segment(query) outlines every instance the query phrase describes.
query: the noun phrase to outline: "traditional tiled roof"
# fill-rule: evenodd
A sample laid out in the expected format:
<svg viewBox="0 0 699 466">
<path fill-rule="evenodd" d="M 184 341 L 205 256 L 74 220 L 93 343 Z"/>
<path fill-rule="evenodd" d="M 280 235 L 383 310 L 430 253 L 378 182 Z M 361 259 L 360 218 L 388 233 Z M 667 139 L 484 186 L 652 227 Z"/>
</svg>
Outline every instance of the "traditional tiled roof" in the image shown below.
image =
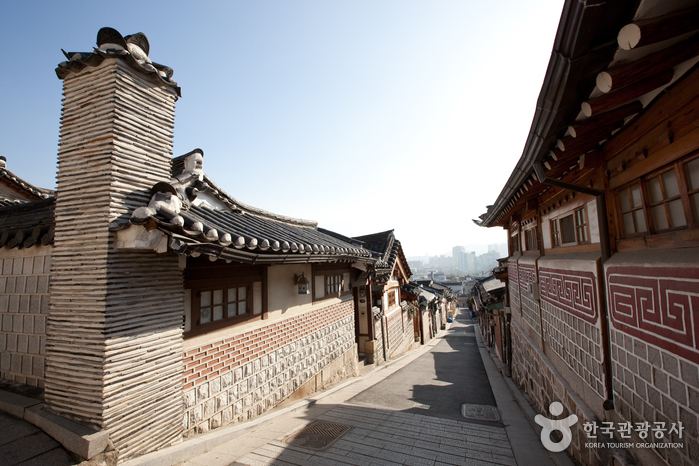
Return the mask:
<svg viewBox="0 0 699 466">
<path fill-rule="evenodd" d="M 54 230 L 54 220 L 55 196 L 37 201 L 23 202 L 19 204 L 0 208 L 0 247 L 15 248 L 26 248 L 40 244 L 47 245 L 53 242 Z"/>
<path fill-rule="evenodd" d="M 145 34 L 139 33 L 123 36 L 113 28 L 105 27 L 99 30 L 97 36 L 97 48 L 92 52 L 63 52 L 69 61 L 60 63 L 56 69 L 56 73 L 59 78 L 63 79 L 72 73 L 77 73 L 88 67 L 98 67 L 106 58 L 120 58 L 124 60 L 133 68 L 159 83 L 173 88 L 178 96 L 182 96 L 180 89 L 172 78 L 173 72 L 171 68 L 151 61 L 149 57 L 149 44 Z"/>
<path fill-rule="evenodd" d="M 401 243 L 395 237 L 394 230 L 390 230 L 382 232 L 368 235 L 354 237 L 353 239 L 362 243 L 365 248 L 373 252 L 378 259 L 375 265 L 376 274 L 379 281 L 389 278 L 396 264 L 397 259 L 400 257 L 408 277 L 412 274 L 407 261 L 403 253 Z"/>
<path fill-rule="evenodd" d="M 0 207 L 11 206 L 30 201 L 44 199 L 55 195 L 55 192 L 47 189 L 39 188 L 25 181 L 7 169 L 5 157 L 0 157 L 0 180 L 14 188 L 19 194 L 15 195 L 0 189 Z"/>
<path fill-rule="evenodd" d="M 0 157 L 0 184 L 5 184 L 7 189 L 0 189 L 0 247 L 16 248 L 29 247 L 40 244 L 47 245 L 53 241 L 53 226 L 55 198 L 55 192 L 50 190 L 36 187 L 17 176 L 7 169 L 5 157 Z"/>
<path fill-rule="evenodd" d="M 155 227 L 172 237 L 170 246 L 176 253 L 196 256 L 203 254 L 216 258 L 251 263 L 282 263 L 356 261 L 372 263 L 376 260 L 369 251 L 317 228 L 317 222 L 292 218 L 275 214 L 243 204 L 226 193 L 202 171 L 203 153 L 198 149 L 173 160 L 173 176 L 169 183 L 159 183 L 152 188 L 153 197 L 148 207 L 142 207 L 133 212 L 130 224 L 147 224 Z M 112 225 L 116 230 L 126 225 Z"/>
</svg>

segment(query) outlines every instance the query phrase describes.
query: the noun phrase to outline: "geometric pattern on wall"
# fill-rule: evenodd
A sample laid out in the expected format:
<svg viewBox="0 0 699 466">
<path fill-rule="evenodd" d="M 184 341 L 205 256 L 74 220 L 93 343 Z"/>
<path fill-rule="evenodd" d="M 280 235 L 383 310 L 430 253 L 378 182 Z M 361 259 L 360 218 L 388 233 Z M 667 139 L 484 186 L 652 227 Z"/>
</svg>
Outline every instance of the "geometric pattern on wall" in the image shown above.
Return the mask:
<svg viewBox="0 0 699 466">
<path fill-rule="evenodd" d="M 694 268 L 632 267 L 610 266 L 607 271 L 607 276 L 610 317 L 615 328 L 699 364 L 699 269 Z"/>
<path fill-rule="evenodd" d="M 519 283 L 518 278 L 518 270 L 517 261 L 516 260 L 508 262 L 508 275 L 509 275 L 508 279 L 511 283 L 515 283 L 517 284 Z"/>
<path fill-rule="evenodd" d="M 518 272 L 518 277 L 519 283 L 522 288 L 527 289 L 529 284 L 537 281 L 536 270 L 535 265 L 525 264 L 518 264 L 519 267 Z"/>
<path fill-rule="evenodd" d="M 593 273 L 576 271 L 540 268 L 539 272 L 540 278 L 540 294 L 542 300 L 559 307 L 593 324 L 597 322 L 598 314 L 596 280 Z"/>
</svg>

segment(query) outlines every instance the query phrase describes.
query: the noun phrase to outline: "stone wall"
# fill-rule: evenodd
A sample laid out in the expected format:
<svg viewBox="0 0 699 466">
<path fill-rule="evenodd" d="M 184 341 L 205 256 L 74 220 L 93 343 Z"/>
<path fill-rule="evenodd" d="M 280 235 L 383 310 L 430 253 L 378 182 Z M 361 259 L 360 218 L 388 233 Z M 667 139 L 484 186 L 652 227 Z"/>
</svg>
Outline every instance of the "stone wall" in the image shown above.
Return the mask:
<svg viewBox="0 0 699 466">
<path fill-rule="evenodd" d="M 631 254 L 618 254 L 607 263 L 606 272 L 609 294 L 609 312 L 611 324 L 611 347 L 615 411 L 619 422 L 649 422 L 653 428 L 658 423 L 664 423 L 664 434 L 651 440 L 643 440 L 632 430 L 632 442 L 681 443 L 683 448 L 663 448 L 631 451 L 640 464 L 699 464 L 699 323 L 697 317 L 699 305 L 699 249 L 686 249 L 678 251 L 647 252 Z M 681 437 L 678 432 L 669 433 L 671 425 L 682 422 L 683 431 Z"/>
<path fill-rule="evenodd" d="M 584 423 L 591 423 L 598 420 L 589 408 L 526 333 L 519 324 L 514 321 L 511 324 L 512 352 L 512 378 L 522 391 L 527 395 L 537 411 L 546 417 L 552 418 L 548 411 L 550 404 L 557 401 L 563 405 L 564 411 L 558 418 L 564 418 L 572 414 L 578 415 L 578 421 L 572 428 L 572 442 L 567 451 L 579 462 L 587 466 L 608 465 L 609 451 L 589 448 L 585 447 L 585 443 L 595 440 L 588 440 L 583 427 Z"/>
<path fill-rule="evenodd" d="M 316 390 L 357 374 L 353 300 L 345 301 L 272 323 L 266 326 L 187 351 L 185 355 L 184 423 L 185 435 L 190 436 L 230 423 L 251 419 L 274 407 L 310 382 Z"/>
<path fill-rule="evenodd" d="M 398 307 L 388 315 L 386 319 L 387 323 L 388 343 L 389 341 L 388 352 L 388 358 L 396 358 L 415 346 L 415 333 L 412 318 L 408 312 Z"/>
<path fill-rule="evenodd" d="M 26 249 L 3 249 L 0 253 L 0 377 L 9 380 L 37 387 L 44 388 L 44 377 L 46 334 L 46 323 L 49 307 L 49 279 L 51 246 L 37 246 Z"/>
<path fill-rule="evenodd" d="M 543 300 L 541 307 L 546 347 L 552 351 L 595 392 L 603 399 L 605 398 L 603 361 L 601 333 L 597 326 L 585 321 L 574 315 Z"/>
<path fill-rule="evenodd" d="M 385 336 L 382 331 L 382 322 L 386 322 L 382 316 L 379 320 L 374 320 L 373 326 L 374 324 L 375 346 L 375 360 L 376 366 L 386 361 L 385 355 Z"/>
</svg>

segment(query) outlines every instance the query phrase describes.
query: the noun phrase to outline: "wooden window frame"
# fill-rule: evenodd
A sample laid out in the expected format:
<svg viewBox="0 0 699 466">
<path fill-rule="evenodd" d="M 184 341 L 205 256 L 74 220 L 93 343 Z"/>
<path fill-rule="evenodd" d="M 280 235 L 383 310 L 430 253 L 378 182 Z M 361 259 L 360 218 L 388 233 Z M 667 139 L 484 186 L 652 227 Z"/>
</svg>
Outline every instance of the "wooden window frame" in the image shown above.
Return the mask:
<svg viewBox="0 0 699 466">
<path fill-rule="evenodd" d="M 589 221 L 586 207 L 582 206 L 566 212 L 550 220 L 551 238 L 551 244 L 553 248 L 568 247 L 587 244 L 590 243 Z M 572 235 L 572 241 L 564 242 L 564 230 L 561 222 L 570 219 L 571 225 L 568 234 Z"/>
<path fill-rule="evenodd" d="M 539 251 L 539 240 L 536 226 L 535 228 L 530 228 L 523 231 L 525 238 L 525 251 Z"/>
<path fill-rule="evenodd" d="M 396 290 L 394 289 L 390 289 L 387 294 L 387 309 L 390 309 L 396 305 Z"/>
<path fill-rule="evenodd" d="M 589 225 L 588 214 L 587 210 L 584 206 L 574 210 L 574 220 L 577 244 L 586 244 L 590 243 L 590 238 Z"/>
<path fill-rule="evenodd" d="M 551 243 L 552 247 L 561 247 L 561 242 L 559 226 L 557 219 L 550 220 L 551 239 Z"/>
<path fill-rule="evenodd" d="M 617 210 L 616 218 L 621 227 L 618 233 L 619 239 L 650 236 L 695 228 L 699 228 L 699 218 L 695 218 L 691 196 L 699 193 L 699 187 L 689 190 L 689 171 L 685 168 L 687 164 L 699 158 L 699 152 L 695 152 L 687 156 L 679 158 L 663 166 L 625 184 L 614 191 L 615 206 Z M 671 222 L 668 204 L 678 200 L 682 202 L 682 211 L 684 215 L 685 225 L 671 227 L 663 229 L 658 229 L 653 220 L 651 209 L 664 204 L 667 217 L 668 226 Z M 625 233 L 623 226 L 623 215 L 629 212 L 636 211 L 642 209 L 644 219 L 646 223 L 646 232 Z M 633 185 L 639 185 L 641 196 L 641 205 L 624 212 L 621 207 L 620 197 L 624 191 L 629 191 Z M 672 197 L 666 197 L 666 192 L 662 175 L 670 170 L 674 170 L 678 188 L 680 194 Z M 650 202 L 648 182 L 658 177 L 663 199 L 660 201 Z M 635 230 L 637 229 L 635 216 L 633 217 Z"/>
<path fill-rule="evenodd" d="M 254 312 L 255 301 L 254 294 L 254 282 L 261 282 L 261 277 L 255 276 L 251 277 L 236 277 L 216 279 L 211 279 L 193 280 L 190 282 L 191 298 L 191 330 L 186 333 L 186 337 L 208 333 L 225 328 L 246 322 L 262 319 L 262 313 L 255 315 Z M 238 315 L 229 317 L 225 315 L 226 311 L 224 307 L 224 317 L 221 319 L 204 323 L 200 323 L 201 315 L 201 292 L 219 290 L 223 290 L 223 307 L 227 304 L 227 297 L 228 289 L 246 287 L 246 313 L 242 315 Z"/>
<path fill-rule="evenodd" d="M 313 302 L 317 302 L 332 298 L 338 298 L 346 296 L 352 293 L 351 283 L 349 284 L 348 291 L 343 291 L 344 287 L 344 274 L 350 274 L 350 281 L 352 280 L 351 269 L 350 267 L 344 268 L 339 268 L 337 264 L 313 264 L 313 269 L 312 273 L 313 279 L 313 284 L 315 285 L 317 276 L 323 275 L 323 288 L 325 295 L 321 297 L 318 296 L 317 291 L 317 287 L 313 286 L 312 295 Z M 339 292 L 328 293 L 328 289 L 327 276 L 339 276 L 340 280 L 340 287 Z"/>
<path fill-rule="evenodd" d="M 694 205 L 694 209 L 692 209 L 693 204 L 692 195 L 698 195 L 697 198 L 699 199 L 699 185 L 694 189 L 690 189 L 689 173 L 686 168 L 686 165 L 692 162 L 699 160 L 699 154 L 695 154 L 695 156 L 687 158 L 681 162 L 682 170 L 684 174 L 683 180 L 686 187 L 687 206 L 689 207 L 688 218 L 690 227 L 699 227 L 699 201 L 698 199 L 697 205 Z M 695 211 L 698 214 L 695 216 Z"/>
</svg>

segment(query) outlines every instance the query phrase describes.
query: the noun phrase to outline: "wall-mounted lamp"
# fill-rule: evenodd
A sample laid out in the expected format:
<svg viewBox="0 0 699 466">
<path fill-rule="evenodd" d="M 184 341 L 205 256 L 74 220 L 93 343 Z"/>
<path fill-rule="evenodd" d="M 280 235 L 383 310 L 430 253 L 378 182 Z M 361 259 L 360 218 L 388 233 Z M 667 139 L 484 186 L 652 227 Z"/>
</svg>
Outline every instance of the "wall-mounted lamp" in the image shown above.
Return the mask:
<svg viewBox="0 0 699 466">
<path fill-rule="evenodd" d="M 295 284 L 298 286 L 298 294 L 308 294 L 310 293 L 309 288 L 309 283 L 308 279 L 305 278 L 303 272 L 300 276 L 295 274 L 294 277 Z"/>
</svg>

